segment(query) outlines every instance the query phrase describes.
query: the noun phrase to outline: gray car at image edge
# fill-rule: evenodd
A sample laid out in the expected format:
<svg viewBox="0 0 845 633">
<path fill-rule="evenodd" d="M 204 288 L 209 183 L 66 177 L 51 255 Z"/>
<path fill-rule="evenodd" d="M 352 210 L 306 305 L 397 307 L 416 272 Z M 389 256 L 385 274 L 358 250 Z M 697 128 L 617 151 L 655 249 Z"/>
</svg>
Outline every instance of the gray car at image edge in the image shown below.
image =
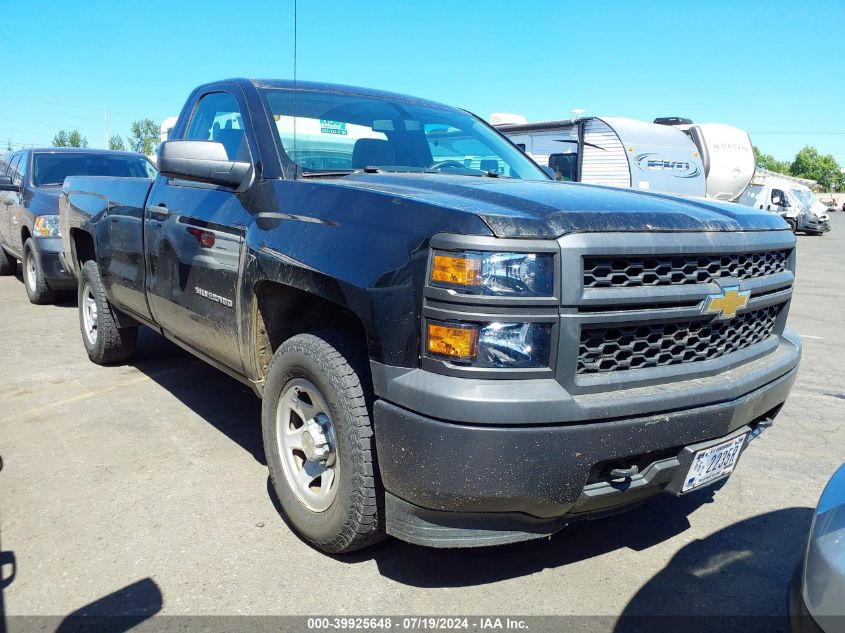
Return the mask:
<svg viewBox="0 0 845 633">
<path fill-rule="evenodd" d="M 796 572 L 790 589 L 789 608 L 792 633 L 845 633 L 845 464 L 833 475 L 822 494 L 813 517 L 805 555 Z"/>
</svg>

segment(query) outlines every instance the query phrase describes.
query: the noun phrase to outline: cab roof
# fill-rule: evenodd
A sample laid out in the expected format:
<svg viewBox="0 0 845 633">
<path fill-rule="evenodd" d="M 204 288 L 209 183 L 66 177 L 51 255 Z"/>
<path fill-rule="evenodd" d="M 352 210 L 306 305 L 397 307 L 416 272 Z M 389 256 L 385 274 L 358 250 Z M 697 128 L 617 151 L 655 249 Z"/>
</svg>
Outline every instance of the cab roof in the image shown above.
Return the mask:
<svg viewBox="0 0 845 633">
<path fill-rule="evenodd" d="M 430 100 L 398 93 L 373 89 L 321 82 L 284 80 L 280 79 L 254 79 L 235 78 L 213 83 L 233 82 L 242 86 L 248 85 L 258 89 L 278 89 L 345 94 L 390 99 L 450 110 L 458 110 L 458 108 Z"/>
</svg>

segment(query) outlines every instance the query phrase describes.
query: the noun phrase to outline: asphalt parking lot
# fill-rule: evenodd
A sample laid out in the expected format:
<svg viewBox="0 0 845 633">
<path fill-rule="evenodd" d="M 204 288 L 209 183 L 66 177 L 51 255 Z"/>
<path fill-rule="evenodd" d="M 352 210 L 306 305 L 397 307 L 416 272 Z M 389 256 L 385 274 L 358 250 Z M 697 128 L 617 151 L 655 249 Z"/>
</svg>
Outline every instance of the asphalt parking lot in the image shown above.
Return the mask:
<svg viewBox="0 0 845 633">
<path fill-rule="evenodd" d="M 839 276 L 845 245 L 845 213 L 834 213 L 832 233 L 821 237 L 798 236 L 798 275 L 789 324 L 804 336 L 804 359 L 794 392 L 774 426 L 753 443 L 726 485 L 679 499 L 664 495 L 625 515 L 569 527 L 550 539 L 492 549 L 443 551 L 421 548 L 392 540 L 347 557 L 329 557 L 307 546 L 288 529 L 271 494 L 261 444 L 259 402 L 249 390 L 149 331 L 143 331 L 137 354 L 129 366 L 102 368 L 89 363 L 80 340 L 75 302 L 42 307 L 28 303 L 19 277 L 0 278 L 0 483 L 0 601 L 7 615 L 66 615 L 97 603 L 117 612 L 176 614 L 476 614 L 587 615 L 700 614 L 785 615 L 775 628 L 786 629 L 786 589 L 818 497 L 829 476 L 845 459 L 845 433 L 841 419 L 845 397 L 845 348 L 840 317 L 845 311 L 845 284 Z"/>
</svg>

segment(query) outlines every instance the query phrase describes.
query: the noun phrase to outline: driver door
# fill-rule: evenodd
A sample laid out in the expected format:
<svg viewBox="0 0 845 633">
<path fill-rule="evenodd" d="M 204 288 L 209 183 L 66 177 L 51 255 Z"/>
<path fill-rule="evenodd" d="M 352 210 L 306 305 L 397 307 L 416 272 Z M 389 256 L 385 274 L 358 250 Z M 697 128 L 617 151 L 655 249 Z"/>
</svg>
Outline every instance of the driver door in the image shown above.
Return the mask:
<svg viewBox="0 0 845 633">
<path fill-rule="evenodd" d="M 156 321 L 167 333 L 238 372 L 243 370 L 239 345 L 239 271 L 248 214 L 242 203 L 242 195 L 229 188 L 184 180 L 172 179 L 159 175 L 148 197 L 148 205 L 145 211 L 145 248 L 147 256 L 147 285 L 149 305 Z M 233 93 L 218 91 L 205 94 L 198 99 L 182 139 L 219 141 L 224 145 L 231 160 L 253 161 L 238 100 Z"/>
</svg>

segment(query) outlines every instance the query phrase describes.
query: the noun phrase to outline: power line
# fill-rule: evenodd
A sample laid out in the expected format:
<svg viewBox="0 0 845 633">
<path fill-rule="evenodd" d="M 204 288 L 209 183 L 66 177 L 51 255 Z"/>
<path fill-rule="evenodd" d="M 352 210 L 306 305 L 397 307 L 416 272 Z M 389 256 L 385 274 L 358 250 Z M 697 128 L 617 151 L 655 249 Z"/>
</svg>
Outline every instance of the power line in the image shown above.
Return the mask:
<svg viewBox="0 0 845 633">
<path fill-rule="evenodd" d="M 89 106 L 44 100 L 8 95 L 0 95 L 0 99 L 8 99 L 20 101 L 25 101 L 63 107 L 68 107 L 89 110 L 93 110 L 101 113 L 104 109 L 100 107 Z M 145 115 L 116 110 L 109 109 L 109 112 L 116 114 L 122 114 L 128 116 L 146 118 Z"/>
</svg>

